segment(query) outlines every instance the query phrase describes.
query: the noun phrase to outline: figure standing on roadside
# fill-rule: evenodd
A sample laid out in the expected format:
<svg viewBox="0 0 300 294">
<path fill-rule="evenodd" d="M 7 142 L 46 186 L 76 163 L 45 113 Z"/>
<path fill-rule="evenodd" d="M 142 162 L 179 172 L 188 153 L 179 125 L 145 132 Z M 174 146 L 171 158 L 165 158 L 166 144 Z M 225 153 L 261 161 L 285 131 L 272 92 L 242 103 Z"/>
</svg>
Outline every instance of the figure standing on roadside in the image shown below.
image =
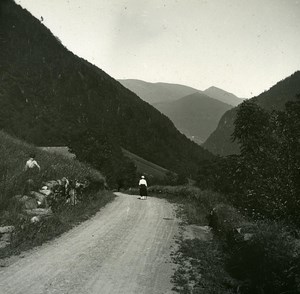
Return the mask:
<svg viewBox="0 0 300 294">
<path fill-rule="evenodd" d="M 35 159 L 35 154 L 30 154 L 29 158 L 26 162 L 24 169 L 24 182 L 23 195 L 25 195 L 29 193 L 30 191 L 34 189 L 36 177 L 41 169 L 41 168 Z"/>
<path fill-rule="evenodd" d="M 144 176 L 141 176 L 141 178 L 139 182 L 139 183 L 140 199 L 144 200 L 147 199 L 147 181 L 146 181 Z"/>
<path fill-rule="evenodd" d="M 25 165 L 24 170 L 26 172 L 30 172 L 28 171 L 32 172 L 36 171 L 36 167 L 40 172 L 40 168 L 41 169 L 39 165 L 35 159 L 35 154 L 31 154 L 29 159 L 27 161 Z"/>
</svg>

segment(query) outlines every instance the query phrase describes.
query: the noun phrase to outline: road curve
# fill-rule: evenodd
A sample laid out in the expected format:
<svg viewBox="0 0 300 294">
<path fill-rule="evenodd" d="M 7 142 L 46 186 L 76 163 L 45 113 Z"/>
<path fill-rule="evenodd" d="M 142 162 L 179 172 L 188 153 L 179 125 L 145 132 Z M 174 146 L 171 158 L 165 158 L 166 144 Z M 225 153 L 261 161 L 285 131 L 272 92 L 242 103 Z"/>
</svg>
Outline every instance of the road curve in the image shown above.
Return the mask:
<svg viewBox="0 0 300 294">
<path fill-rule="evenodd" d="M 163 294 L 172 293 L 172 285 L 170 281 L 174 268 L 170 260 L 170 251 L 175 242 L 175 237 L 178 232 L 178 223 L 176 219 L 173 205 L 164 200 L 150 197 L 146 200 L 138 200 L 136 196 L 116 193 L 118 197 L 89 220 L 81 224 L 58 238 L 24 254 L 24 258 L 19 258 L 6 267 L 0 268 L 0 294 L 7 294 L 59 294 L 110 294 L 159 293 Z"/>
</svg>

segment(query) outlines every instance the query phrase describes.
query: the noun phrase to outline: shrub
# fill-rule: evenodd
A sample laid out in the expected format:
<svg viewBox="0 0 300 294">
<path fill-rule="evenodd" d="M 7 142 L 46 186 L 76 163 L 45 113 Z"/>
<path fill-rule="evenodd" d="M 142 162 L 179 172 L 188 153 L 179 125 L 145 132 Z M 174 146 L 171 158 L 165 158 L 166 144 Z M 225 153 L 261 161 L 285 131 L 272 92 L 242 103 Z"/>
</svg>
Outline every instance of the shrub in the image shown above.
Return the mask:
<svg viewBox="0 0 300 294">
<path fill-rule="evenodd" d="M 257 230 L 250 239 L 246 241 L 242 238 L 238 240 L 235 244 L 231 246 L 229 250 L 228 267 L 229 272 L 235 277 L 246 282 L 240 288 L 241 293 L 249 294 L 268 293 L 272 294 L 287 293 L 299 293 L 300 289 L 299 281 L 300 281 L 299 255 L 300 251 L 299 241 L 294 238 L 283 225 L 269 222 L 256 222 Z"/>
</svg>

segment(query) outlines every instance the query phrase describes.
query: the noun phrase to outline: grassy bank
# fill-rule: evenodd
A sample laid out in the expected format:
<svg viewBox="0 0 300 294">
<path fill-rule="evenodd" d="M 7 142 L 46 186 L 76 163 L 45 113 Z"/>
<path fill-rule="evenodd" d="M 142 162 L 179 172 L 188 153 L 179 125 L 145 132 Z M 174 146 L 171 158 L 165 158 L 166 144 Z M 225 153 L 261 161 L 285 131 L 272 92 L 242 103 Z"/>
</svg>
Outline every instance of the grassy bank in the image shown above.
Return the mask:
<svg viewBox="0 0 300 294">
<path fill-rule="evenodd" d="M 32 153 L 36 155 L 36 159 L 41 167 L 41 171 L 36 176 L 35 181 L 35 185 L 39 187 L 41 186 L 43 182 L 64 177 L 68 177 L 70 179 L 77 179 L 81 180 L 87 178 L 94 183 L 99 183 L 99 185 L 104 185 L 105 179 L 102 174 L 87 165 L 74 160 L 72 160 L 61 155 L 49 153 L 41 150 L 32 145 L 28 144 L 23 141 L 14 138 L 0 131 L 0 210 L 5 210 L 11 197 L 21 193 L 24 187 L 24 167 L 27 160 Z"/>
<path fill-rule="evenodd" d="M 21 252 L 42 244 L 62 234 L 81 222 L 86 220 L 96 213 L 104 206 L 115 198 L 113 193 L 105 191 L 98 191 L 91 194 L 89 198 L 89 201 L 81 202 L 75 206 L 69 206 L 64 210 L 58 212 L 47 218 L 43 218 L 39 223 L 30 223 L 30 217 L 19 213 L 15 214 L 14 218 L 10 218 L 10 225 L 15 225 L 15 231 L 12 237 L 10 245 L 0 250 L 0 258 L 2 258 L 21 253 Z"/>
<path fill-rule="evenodd" d="M 14 138 L 0 131 L 0 225 L 13 225 L 15 230 L 11 237 L 10 245 L 0 249 L 0 257 L 3 257 L 18 253 L 34 246 L 39 245 L 68 230 L 78 223 L 88 218 L 94 214 L 103 206 L 114 198 L 113 194 L 103 190 L 105 183 L 105 179 L 103 175 L 89 166 L 72 159 L 59 155 L 43 151 L 36 147 Z M 24 167 L 27 160 L 32 153 L 36 155 L 36 159 L 41 167 L 40 172 L 34 177 L 34 185 L 37 191 L 46 181 L 60 179 L 65 176 L 71 180 L 88 180 L 91 185 L 85 190 L 81 201 L 76 206 L 66 205 L 61 209 L 53 214 L 42 218 L 39 222 L 33 223 L 30 221 L 32 216 L 23 211 L 19 203 L 14 196 L 23 193 L 26 180 L 24 176 Z"/>
</svg>

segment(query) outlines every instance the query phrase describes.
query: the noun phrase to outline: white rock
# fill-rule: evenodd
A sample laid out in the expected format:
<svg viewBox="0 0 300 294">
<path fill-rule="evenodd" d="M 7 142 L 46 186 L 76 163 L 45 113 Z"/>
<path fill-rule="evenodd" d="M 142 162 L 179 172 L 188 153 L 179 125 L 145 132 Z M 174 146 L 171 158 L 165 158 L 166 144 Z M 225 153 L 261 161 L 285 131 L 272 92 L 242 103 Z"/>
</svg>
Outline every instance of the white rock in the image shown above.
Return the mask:
<svg viewBox="0 0 300 294">
<path fill-rule="evenodd" d="M 0 234 L 4 234 L 13 232 L 15 229 L 15 227 L 13 226 L 2 226 L 4 227 L 0 227 Z"/>
<path fill-rule="evenodd" d="M 40 218 L 37 216 L 33 216 L 35 217 L 32 217 L 30 221 L 32 222 L 30 223 L 36 223 L 40 221 Z"/>
</svg>

